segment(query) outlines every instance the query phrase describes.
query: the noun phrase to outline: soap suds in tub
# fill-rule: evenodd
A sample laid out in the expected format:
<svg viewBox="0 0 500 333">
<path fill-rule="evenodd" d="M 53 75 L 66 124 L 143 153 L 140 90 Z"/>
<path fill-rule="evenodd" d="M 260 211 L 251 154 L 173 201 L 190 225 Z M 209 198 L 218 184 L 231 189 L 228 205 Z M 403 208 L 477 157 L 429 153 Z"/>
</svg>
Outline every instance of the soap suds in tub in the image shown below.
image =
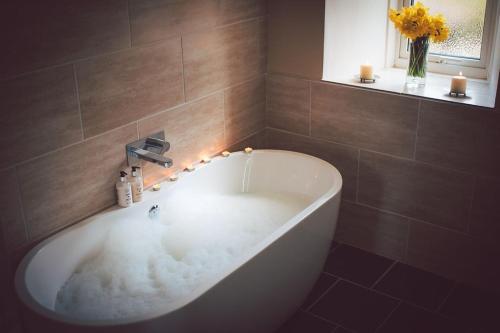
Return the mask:
<svg viewBox="0 0 500 333">
<path fill-rule="evenodd" d="M 160 204 L 161 214 L 159 220 L 122 220 L 111 228 L 100 251 L 77 268 L 57 294 L 56 311 L 80 319 L 97 320 L 135 317 L 158 311 L 173 301 L 187 295 L 199 286 L 229 266 L 237 258 L 303 209 L 311 202 L 309 198 L 271 193 L 246 193 L 230 195 L 216 194 L 198 194 L 191 191 L 179 191 Z"/>
</svg>

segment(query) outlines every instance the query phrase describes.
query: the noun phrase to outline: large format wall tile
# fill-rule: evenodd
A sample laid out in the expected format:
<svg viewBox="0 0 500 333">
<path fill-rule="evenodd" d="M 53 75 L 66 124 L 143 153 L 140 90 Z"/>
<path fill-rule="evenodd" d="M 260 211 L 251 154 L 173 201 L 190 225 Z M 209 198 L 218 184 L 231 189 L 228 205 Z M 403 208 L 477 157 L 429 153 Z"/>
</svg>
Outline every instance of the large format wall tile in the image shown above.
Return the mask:
<svg viewBox="0 0 500 333">
<path fill-rule="evenodd" d="M 262 16 L 266 14 L 266 0 L 220 0 L 219 3 L 220 9 L 218 17 L 218 24 L 221 25 L 233 23 L 238 21 L 252 18 Z"/>
<path fill-rule="evenodd" d="M 232 144 L 260 130 L 264 129 L 265 125 L 265 116 L 266 84 L 263 76 L 234 87 L 225 90 L 224 95 L 225 131 L 226 144 Z"/>
<path fill-rule="evenodd" d="M 0 17 L 0 21 L 4 23 L 2 37 L 2 51 L 0 55 L 0 77 L 4 77 L 91 56 L 121 49 L 128 47 L 130 42 L 128 17 L 126 0 L 114 0 L 58 1 L 49 3 L 45 1 L 29 0 L 21 3 L 14 1 L 3 2 Z"/>
<path fill-rule="evenodd" d="M 367 149 L 405 157 L 413 157 L 418 113 L 418 103 L 417 99 L 331 84 L 323 83 L 312 83 L 312 136 L 353 145 Z"/>
<path fill-rule="evenodd" d="M 119 53 L 91 59 L 77 64 L 77 74 L 85 137 L 89 137 L 112 129 L 139 119 L 147 115 L 158 112 L 184 102 L 182 66 L 182 55 L 180 38 L 175 38 L 157 45 L 123 51 Z"/>
<path fill-rule="evenodd" d="M 272 127 L 302 134 L 309 135 L 310 125 L 310 82 L 306 80 L 292 78 L 279 76 L 269 76 L 267 82 L 267 125 Z"/>
<path fill-rule="evenodd" d="M 476 182 L 475 190 L 470 219 L 470 233 L 487 241 L 500 249 L 500 245 L 498 241 L 500 238 L 500 206 L 499 202 L 500 198 L 500 180 L 479 177 Z"/>
<path fill-rule="evenodd" d="M 476 108 L 448 103 L 433 102 L 423 100 L 421 106 L 421 110 L 419 122 L 419 127 L 417 135 L 416 159 L 433 164 L 470 172 L 476 171 L 478 167 L 480 147 L 481 125 L 481 115 L 484 111 Z"/>
<path fill-rule="evenodd" d="M 14 169 L 7 169 L 7 170 L 0 172 L 0 177 L 3 181 L 3 185 L 0 188 L 0 222 L 1 220 L 0 227 L 3 231 L 5 247 L 9 252 L 22 245 L 27 241 L 26 230 L 22 210 L 16 174 Z"/>
<path fill-rule="evenodd" d="M 340 212 L 335 238 L 339 242 L 344 243 L 396 260 L 402 260 L 406 257 L 406 252 L 408 237 L 409 224 L 407 219 L 399 216 L 386 213 L 349 202 L 343 201 Z"/>
<path fill-rule="evenodd" d="M 358 160 L 358 150 L 350 147 L 326 142 L 319 140 L 271 129 L 267 130 L 267 148 L 290 150 L 296 151 L 312 155 L 324 159 L 336 167 L 342 175 L 343 181 L 343 187 L 342 192 L 343 198 L 354 201 L 356 195 Z"/>
<path fill-rule="evenodd" d="M 480 175 L 492 177 L 500 180 L 500 172 L 499 174 L 500 166 L 500 109 L 496 108 L 494 112 L 489 112 L 482 109 L 483 120 L 482 118 L 483 123 L 481 133 L 481 139 L 479 147 L 479 158 L 480 160 L 478 164 L 477 173 Z M 497 103 L 500 103 L 500 94 L 497 98 Z"/>
<path fill-rule="evenodd" d="M 218 0 L 189 0 L 185 1 L 155 0 L 146 1 L 140 0 L 130 0 L 130 17 L 132 45 L 141 44 L 181 35 L 179 34 L 183 33 L 211 28 L 216 25 L 218 10 Z"/>
<path fill-rule="evenodd" d="M 261 19 L 249 21 L 211 30 L 206 32 L 194 33 L 183 36 L 183 52 L 186 95 L 188 100 L 192 100 L 218 90 L 243 81 L 265 72 L 266 52 L 265 21 Z"/>
<path fill-rule="evenodd" d="M 376 153 L 361 151 L 359 178 L 359 187 L 358 198 L 359 202 L 450 228 L 464 231 L 467 227 L 467 219 L 472 198 L 473 184 L 473 177 L 462 173 L 451 171 L 412 161 L 400 159 Z"/>
<path fill-rule="evenodd" d="M 424 223 L 411 220 L 409 237 L 407 262 L 411 265 L 457 280 L 474 284 L 486 289 L 493 288 L 499 291 L 498 281 L 500 278 L 500 269 L 498 265 L 500 258 L 500 253 L 496 250 L 490 248 L 485 244 L 464 234 L 451 231 Z"/>
<path fill-rule="evenodd" d="M 159 114 L 143 120 L 139 121 L 139 134 L 141 138 L 161 130 L 165 130 L 166 140 L 170 142 L 171 148 L 165 155 L 173 159 L 174 165 L 173 169 L 164 169 L 155 165 L 147 165 L 144 171 L 146 185 L 149 185 L 155 181 L 168 175 L 175 170 L 181 170 L 191 163 L 200 161 L 203 157 L 212 155 L 224 148 L 224 118 L 223 93 L 218 93 L 192 103 Z"/>
<path fill-rule="evenodd" d="M 118 173 L 125 163 L 125 144 L 137 139 L 137 124 L 133 124 L 53 153 L 18 167 L 18 173 L 27 226 L 31 239 L 36 239 L 71 223 L 79 220 L 115 203 L 115 194 L 114 185 L 118 177 Z"/>
<path fill-rule="evenodd" d="M 78 141 L 82 139 L 81 123 L 78 108 L 72 66 L 65 66 L 39 72 L 0 83 L 0 108 L 2 113 L 0 124 L 0 149 L 2 156 L 0 163 L 0 168 L 6 167 L 41 154 Z"/>
</svg>

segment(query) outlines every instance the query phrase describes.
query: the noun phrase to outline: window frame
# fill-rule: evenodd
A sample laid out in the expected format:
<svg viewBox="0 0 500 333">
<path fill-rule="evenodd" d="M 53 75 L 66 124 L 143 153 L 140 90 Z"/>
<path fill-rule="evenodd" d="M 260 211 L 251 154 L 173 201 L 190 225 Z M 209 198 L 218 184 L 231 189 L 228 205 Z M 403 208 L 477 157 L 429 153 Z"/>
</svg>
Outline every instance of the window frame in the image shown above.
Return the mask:
<svg viewBox="0 0 500 333">
<path fill-rule="evenodd" d="M 489 70 L 492 58 L 494 33 L 496 25 L 496 16 L 498 0 L 486 0 L 485 16 L 481 49 L 480 60 L 471 59 L 437 55 L 433 54 L 429 54 L 428 59 L 428 71 L 440 74 L 455 75 L 460 72 L 469 77 L 479 79 L 488 79 L 489 75 Z M 395 67 L 403 68 L 407 68 L 408 64 L 409 53 L 407 47 L 408 43 L 408 39 L 402 35 L 397 30 L 396 52 Z M 398 8 L 411 5 L 415 0 L 398 0 Z"/>
</svg>

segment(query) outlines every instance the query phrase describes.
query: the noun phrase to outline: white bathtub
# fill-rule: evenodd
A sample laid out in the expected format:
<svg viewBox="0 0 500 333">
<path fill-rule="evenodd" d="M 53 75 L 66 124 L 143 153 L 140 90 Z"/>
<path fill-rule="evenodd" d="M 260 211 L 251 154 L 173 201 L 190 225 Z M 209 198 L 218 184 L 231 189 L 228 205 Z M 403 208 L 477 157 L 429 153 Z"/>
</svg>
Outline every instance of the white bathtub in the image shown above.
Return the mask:
<svg viewBox="0 0 500 333">
<path fill-rule="evenodd" d="M 23 305 L 26 331 L 31 332 L 49 331 L 61 332 L 273 332 L 295 312 L 308 294 L 319 275 L 330 248 L 337 221 L 341 193 L 342 179 L 337 169 L 325 161 L 300 153 L 271 150 L 259 150 L 249 154 L 239 152 L 227 157 L 215 157 L 211 163 L 197 166 L 194 172 L 181 174 L 178 181 L 161 183 L 162 189 L 158 192 L 147 191 L 143 202 L 126 209 L 115 207 L 88 219 L 59 233 L 39 244 L 26 255 L 16 273 L 16 289 Z M 174 192 L 186 188 L 200 191 L 233 193 L 267 191 L 304 195 L 311 198 L 310 203 L 268 236 L 238 258 L 226 269 L 200 285 L 188 295 L 150 313 L 136 317 L 102 320 L 82 320 L 66 316 L 54 310 L 57 292 L 81 262 L 98 248 L 110 226 L 124 217 L 130 217 L 150 223 L 147 212 L 151 206 L 157 204 L 161 207 Z"/>
</svg>

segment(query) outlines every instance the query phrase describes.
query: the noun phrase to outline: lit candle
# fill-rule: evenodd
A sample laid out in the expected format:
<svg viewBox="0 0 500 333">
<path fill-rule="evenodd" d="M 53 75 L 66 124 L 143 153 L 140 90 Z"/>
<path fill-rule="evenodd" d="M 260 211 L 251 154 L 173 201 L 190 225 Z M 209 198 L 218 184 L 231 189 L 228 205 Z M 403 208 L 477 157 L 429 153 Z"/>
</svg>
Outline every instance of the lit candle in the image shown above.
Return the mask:
<svg viewBox="0 0 500 333">
<path fill-rule="evenodd" d="M 248 154 L 252 153 L 253 149 L 250 147 L 248 147 L 244 149 L 244 152 Z"/>
<path fill-rule="evenodd" d="M 360 79 L 373 80 L 373 66 L 370 64 L 367 63 L 360 65 Z"/>
<path fill-rule="evenodd" d="M 206 157 L 202 159 L 202 163 L 205 163 L 206 164 L 211 162 L 211 158 L 207 157 Z"/>
<path fill-rule="evenodd" d="M 193 165 L 191 164 L 187 166 L 186 165 L 185 171 L 190 172 L 194 171 L 195 169 Z"/>
<path fill-rule="evenodd" d="M 224 157 L 229 157 L 230 156 L 230 152 L 228 151 L 224 151 L 220 154 Z"/>
<path fill-rule="evenodd" d="M 466 93 L 467 79 L 466 77 L 462 75 L 461 71 L 458 76 L 453 76 L 451 82 L 451 86 L 450 91 L 451 93 L 464 94 Z"/>
<path fill-rule="evenodd" d="M 172 181 L 173 182 L 178 180 L 178 178 L 177 174 L 173 174 L 169 177 L 169 181 Z"/>
<path fill-rule="evenodd" d="M 153 191 L 160 191 L 161 187 L 161 185 L 159 184 L 154 184 L 152 188 L 153 188 Z"/>
</svg>

